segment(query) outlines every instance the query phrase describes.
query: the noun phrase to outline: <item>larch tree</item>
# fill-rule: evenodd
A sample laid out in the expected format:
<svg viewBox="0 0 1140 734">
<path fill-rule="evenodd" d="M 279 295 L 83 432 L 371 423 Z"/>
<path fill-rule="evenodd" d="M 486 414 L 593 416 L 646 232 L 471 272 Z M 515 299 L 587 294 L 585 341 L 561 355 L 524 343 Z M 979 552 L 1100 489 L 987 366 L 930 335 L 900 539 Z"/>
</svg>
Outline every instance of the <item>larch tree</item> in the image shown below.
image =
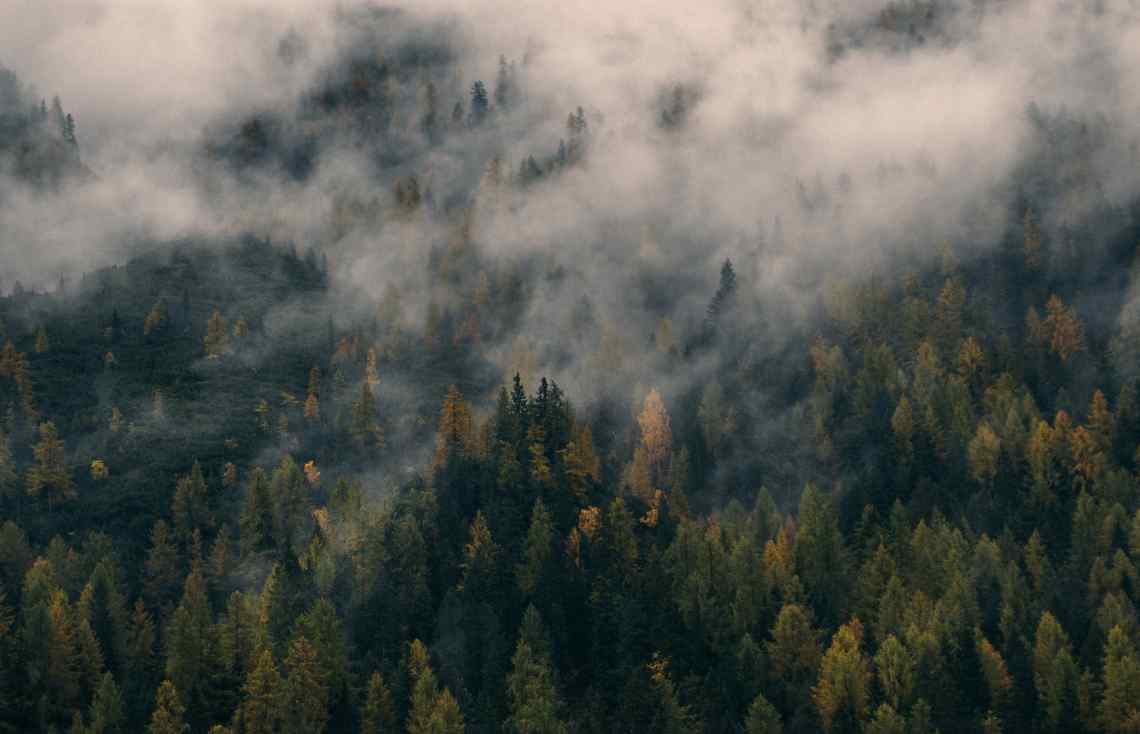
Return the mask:
<svg viewBox="0 0 1140 734">
<path fill-rule="evenodd" d="M 1074 720 L 1079 672 L 1072 654 L 1068 636 L 1054 616 L 1046 610 L 1042 615 L 1036 631 L 1032 661 L 1033 677 L 1038 696 L 1039 707 L 1046 730 L 1053 732 L 1067 731 Z"/>
<path fill-rule="evenodd" d="M 247 553 L 270 549 L 275 545 L 274 522 L 274 510 L 267 477 L 261 467 L 255 467 L 248 481 L 245 504 L 240 519 L 242 549 Z"/>
<path fill-rule="evenodd" d="M 183 597 L 170 619 L 167 638 L 166 678 L 172 682 L 195 717 L 201 717 L 212 701 L 210 687 L 219 659 L 216 632 L 209 600 L 206 582 L 200 561 L 195 560 L 185 583 Z"/>
<path fill-rule="evenodd" d="M 449 389 L 441 409 L 436 438 L 435 452 L 431 462 L 431 472 L 441 469 L 451 457 L 469 456 L 475 447 L 476 439 L 473 420 L 470 409 L 459 390 L 453 384 Z"/>
<path fill-rule="evenodd" d="M 185 734 L 188 729 L 184 719 L 185 709 L 172 682 L 166 679 L 159 687 L 156 698 L 156 705 L 148 726 L 148 734 Z"/>
<path fill-rule="evenodd" d="M 1140 658 L 1137 654 L 1136 647 L 1122 626 L 1118 625 L 1110 631 L 1105 650 L 1103 676 L 1104 691 L 1099 710 L 1100 723 L 1108 734 L 1125 734 L 1140 731 Z"/>
<path fill-rule="evenodd" d="M 660 393 L 654 389 L 649 392 L 644 401 L 643 408 L 637 418 L 641 433 L 641 445 L 635 450 L 634 459 L 628 472 L 629 482 L 635 493 L 644 498 L 651 497 L 654 491 L 663 488 L 668 478 L 673 441 L 671 422 Z"/>
<path fill-rule="evenodd" d="M 42 493 L 47 496 L 49 512 L 57 501 L 72 499 L 77 495 L 66 458 L 66 451 L 64 443 L 59 437 L 54 422 L 40 423 L 39 430 L 40 441 L 34 446 L 35 465 L 28 470 L 26 477 L 26 485 L 28 494 L 35 497 Z"/>
<path fill-rule="evenodd" d="M 256 665 L 249 674 L 243 688 L 243 701 L 241 707 L 242 734 L 275 734 L 281 714 L 278 704 L 281 688 L 281 679 L 271 651 L 267 647 L 259 654 Z"/>
<path fill-rule="evenodd" d="M 892 705 L 884 703 L 877 708 L 873 717 L 866 725 L 863 731 L 867 734 L 908 734 L 908 731 L 916 731 L 916 729 L 908 729 L 906 720 Z"/>
<path fill-rule="evenodd" d="M 866 717 L 871 691 L 871 674 L 869 661 L 862 651 L 863 637 L 863 626 L 857 618 L 839 628 L 821 662 L 819 682 L 813 690 L 813 696 L 825 731 L 858 732 Z"/>
<path fill-rule="evenodd" d="M 169 526 L 162 520 L 156 520 L 150 535 L 150 547 L 144 565 L 143 595 L 151 606 L 164 611 L 178 592 L 181 576 L 179 552 L 172 537 Z"/>
<path fill-rule="evenodd" d="M 144 320 L 143 329 L 144 336 L 149 336 L 157 332 L 167 322 L 167 311 L 165 301 L 161 299 L 154 304 L 154 305 Z"/>
<path fill-rule="evenodd" d="M 319 666 L 316 651 L 306 638 L 302 636 L 292 640 L 284 664 L 286 676 L 280 695 L 281 734 L 321 734 L 327 727 L 329 715 L 328 707 L 329 693 L 326 679 Z"/>
<path fill-rule="evenodd" d="M 408 673 L 412 686 L 410 708 L 408 715 L 407 730 L 408 734 L 461 734 L 465 731 L 464 720 L 457 703 L 449 690 L 445 689 L 441 692 L 434 672 L 431 667 L 427 649 L 418 639 L 410 642 L 408 657 Z"/>
<path fill-rule="evenodd" d="M 909 650 L 891 633 L 879 646 L 874 659 L 875 668 L 880 687 L 887 702 L 896 710 L 902 710 L 911 703 L 911 697 L 916 681 L 915 662 Z"/>
<path fill-rule="evenodd" d="M 397 725 L 395 709 L 390 692 L 379 672 L 374 671 L 369 679 L 363 708 L 361 714 L 362 734 L 386 734 L 396 731 Z"/>
<path fill-rule="evenodd" d="M 1001 454 L 1001 441 L 997 434 L 986 421 L 979 423 L 974 436 L 970 441 L 967 450 L 971 476 L 978 482 L 987 488 L 991 487 L 998 470 L 998 464 Z"/>
</svg>

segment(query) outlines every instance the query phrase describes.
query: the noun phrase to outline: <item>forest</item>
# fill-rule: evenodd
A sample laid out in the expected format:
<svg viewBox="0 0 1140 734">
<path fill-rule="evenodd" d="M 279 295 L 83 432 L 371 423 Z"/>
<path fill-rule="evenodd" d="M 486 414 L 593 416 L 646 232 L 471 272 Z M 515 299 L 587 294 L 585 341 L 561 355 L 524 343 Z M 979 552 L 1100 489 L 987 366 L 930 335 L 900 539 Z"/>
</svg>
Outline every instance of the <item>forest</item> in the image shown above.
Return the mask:
<svg viewBox="0 0 1140 734">
<path fill-rule="evenodd" d="M 668 74 L 625 107 L 603 82 L 550 91 L 552 46 L 575 27 L 547 29 L 543 41 L 509 46 L 474 17 L 348 3 L 328 12 L 333 41 L 294 18 L 282 34 L 238 24 L 243 37 L 266 39 L 266 69 L 285 91 L 226 104 L 181 130 L 119 127 L 113 104 L 39 93 L 54 80 L 38 64 L 0 66 L 0 732 L 199 734 L 602 734 L 1140 733 L 1140 140 L 1132 130 L 1140 79 L 1123 64 L 1140 17 L 1124 3 L 1065 3 L 1055 14 L 1019 0 L 902 0 L 843 10 L 742 3 L 728 15 L 729 47 L 756 64 L 779 46 L 803 116 L 849 116 L 825 129 L 771 112 L 736 121 L 739 77 Z M 897 100 L 917 95 L 910 72 L 932 85 L 947 81 L 977 113 L 944 127 Z M 1041 73 L 1008 77 L 1021 95 L 1007 106 L 962 85 L 958 64 L 973 53 L 1005 84 L 1006 63 Z M 633 67 L 661 39 L 614 34 L 598 70 Z M 1031 49 L 1037 34 L 1079 47 L 1062 73 Z M 938 131 L 939 140 L 866 121 L 868 105 Z M 853 103 L 841 93 L 872 69 L 870 87 Z M 787 150 L 819 134 L 826 146 L 801 155 Z M 1031 40 L 1007 44 L 1010 24 Z"/>
</svg>

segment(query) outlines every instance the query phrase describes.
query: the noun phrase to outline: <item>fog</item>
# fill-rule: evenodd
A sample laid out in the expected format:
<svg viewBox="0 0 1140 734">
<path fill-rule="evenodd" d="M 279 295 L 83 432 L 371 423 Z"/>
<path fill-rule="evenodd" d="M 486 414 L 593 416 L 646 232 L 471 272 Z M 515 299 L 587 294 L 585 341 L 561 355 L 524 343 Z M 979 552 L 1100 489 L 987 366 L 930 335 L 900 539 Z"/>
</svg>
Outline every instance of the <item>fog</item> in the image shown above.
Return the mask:
<svg viewBox="0 0 1140 734">
<path fill-rule="evenodd" d="M 454 234 L 459 209 L 474 200 L 474 239 L 482 253 L 501 262 L 528 261 L 569 275 L 532 297 L 524 331 L 496 345 L 506 372 L 535 343 L 539 362 L 587 385 L 580 363 L 551 365 L 544 346 L 585 294 L 596 308 L 600 325 L 617 330 L 629 351 L 639 350 L 662 316 L 699 321 L 724 257 L 736 261 L 742 287 L 784 325 L 801 321 L 831 277 L 875 274 L 893 278 L 950 242 L 962 259 L 995 246 L 1008 226 L 1028 168 L 1044 155 L 1062 158 L 1080 184 L 1052 198 L 1049 210 L 1036 213 L 1047 230 L 1078 224 L 1096 208 L 1125 205 L 1137 195 L 1137 107 L 1140 103 L 1140 14 L 1134 2 L 990 1 L 932 2 L 746 1 L 534 3 L 430 0 L 392 4 L 366 29 L 360 4 L 342 1 L 14 0 L 0 9 L 0 61 L 45 98 L 58 94 L 78 122 L 81 156 L 98 178 L 50 195 L 9 182 L 0 217 L 3 272 L 36 285 L 121 260 L 154 240 L 254 232 L 332 254 L 335 286 L 347 301 L 378 301 L 388 284 L 402 285 L 411 318 L 422 319 L 428 302 L 456 297 L 426 281 L 427 251 Z M 203 166 L 203 138 L 258 112 L 295 115 L 298 101 L 367 40 L 383 55 L 413 34 L 438 39 L 456 58 L 402 81 L 388 145 L 412 141 L 398 165 L 378 166 L 351 135 L 323 135 L 314 172 L 300 181 L 262 170 L 236 174 Z M 442 143 L 426 146 L 413 120 L 425 80 L 435 75 L 444 117 L 477 78 L 493 86 L 500 54 L 515 62 L 523 99 L 488 128 L 452 133 Z M 588 151 L 582 163 L 524 189 L 493 190 L 482 174 L 494 156 L 511 172 L 529 155 L 551 157 L 566 134 L 565 117 L 581 105 L 589 125 Z M 406 222 L 389 215 L 393 179 L 415 173 L 439 201 L 460 202 Z M 1096 138 L 1077 158 L 1060 151 L 1035 118 L 1077 120 Z M 330 220 L 343 199 L 382 202 L 380 219 L 333 236 Z M 686 111 L 677 125 L 662 125 L 679 84 Z"/>
</svg>

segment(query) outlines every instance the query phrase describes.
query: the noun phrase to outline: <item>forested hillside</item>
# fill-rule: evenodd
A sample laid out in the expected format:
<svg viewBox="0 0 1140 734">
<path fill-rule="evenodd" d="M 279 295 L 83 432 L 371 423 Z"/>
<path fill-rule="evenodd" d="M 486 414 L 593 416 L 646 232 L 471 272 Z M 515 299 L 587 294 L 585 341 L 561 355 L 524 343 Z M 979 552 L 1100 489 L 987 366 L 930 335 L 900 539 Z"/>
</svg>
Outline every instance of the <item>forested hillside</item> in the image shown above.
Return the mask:
<svg viewBox="0 0 1140 734">
<path fill-rule="evenodd" d="M 781 111 L 729 125 L 723 78 L 674 77 L 622 112 L 545 88 L 541 44 L 498 52 L 493 67 L 479 66 L 466 22 L 372 8 L 337 9 L 333 52 L 300 27 L 273 38 L 270 68 L 297 87 L 278 99 L 231 106 L 182 138 L 166 130 L 138 164 L 100 169 L 88 160 L 82 120 L 0 67 L 0 732 L 176 734 L 703 732 L 727 733 L 1140 732 L 1140 192 L 1136 144 L 1114 114 L 1040 95 L 1003 120 L 1018 136 L 984 129 L 985 148 L 868 139 L 856 154 L 814 150 L 801 166 L 786 151 L 811 136 Z M 1035 9 L 1013 2 L 893 2 L 826 22 L 809 13 L 779 35 L 750 9 L 738 22 L 748 49 L 801 33 L 812 37 L 811 104 L 898 111 L 893 101 L 836 102 L 874 62 L 887 97 L 921 93 L 891 75 L 991 52 L 995 30 L 1038 22 Z M 1072 10 L 1092 40 L 1137 21 L 1121 8 Z M 1074 79 L 1042 73 L 1032 83 L 1084 88 L 1109 53 L 1083 52 Z M 607 38 L 604 69 L 620 65 L 633 40 Z M 746 172 L 776 160 L 803 175 Z"/>
</svg>

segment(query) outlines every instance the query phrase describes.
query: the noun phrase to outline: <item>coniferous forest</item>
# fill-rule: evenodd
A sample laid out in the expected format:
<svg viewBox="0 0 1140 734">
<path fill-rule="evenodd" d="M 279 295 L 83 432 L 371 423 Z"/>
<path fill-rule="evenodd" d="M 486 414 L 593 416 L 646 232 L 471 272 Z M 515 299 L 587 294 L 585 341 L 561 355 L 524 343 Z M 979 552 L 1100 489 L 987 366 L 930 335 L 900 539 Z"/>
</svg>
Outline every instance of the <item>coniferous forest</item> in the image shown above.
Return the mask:
<svg viewBox="0 0 1140 734">
<path fill-rule="evenodd" d="M 171 28 L 129 3 L 111 0 L 71 18 L 26 6 L 0 9 L 0 357 L 0 731 L 105 734 L 517 733 L 895 734 L 1140 732 L 1140 56 L 1140 14 L 1130 3 L 997 0 L 785 1 L 569 8 L 499 5 L 221 2 L 208 11 L 169 3 Z M 31 28 L 44 37 L 34 48 L 16 38 Z"/>
</svg>

